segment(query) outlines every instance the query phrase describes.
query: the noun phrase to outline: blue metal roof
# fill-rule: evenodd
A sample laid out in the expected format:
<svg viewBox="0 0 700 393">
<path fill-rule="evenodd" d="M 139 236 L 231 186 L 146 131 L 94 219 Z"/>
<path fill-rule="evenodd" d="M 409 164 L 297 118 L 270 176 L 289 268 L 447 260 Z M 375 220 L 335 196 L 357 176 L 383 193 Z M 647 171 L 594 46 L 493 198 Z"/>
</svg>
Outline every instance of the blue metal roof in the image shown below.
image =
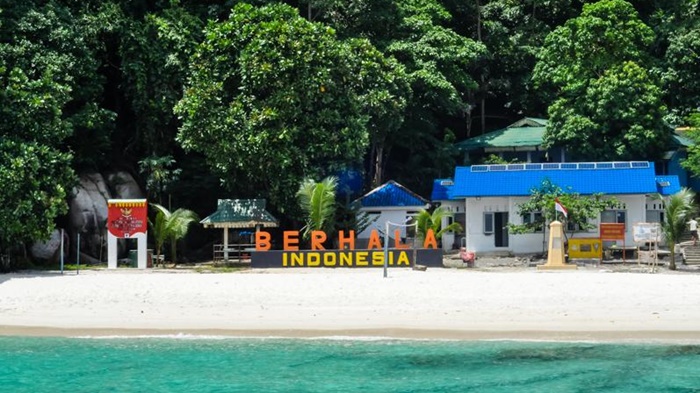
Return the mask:
<svg viewBox="0 0 700 393">
<path fill-rule="evenodd" d="M 656 178 L 657 192 L 662 195 L 666 196 L 675 194 L 681 190 L 680 182 L 678 176 L 672 175 L 668 175 L 666 176 L 657 176 Z"/>
<path fill-rule="evenodd" d="M 454 183 L 452 179 L 435 179 L 433 185 L 431 196 L 431 201 L 449 200 L 450 198 L 449 194 L 452 188 Z"/>
<path fill-rule="evenodd" d="M 658 192 L 654 164 L 650 162 L 635 161 L 630 162 L 559 163 L 490 165 L 479 165 L 468 167 L 457 167 L 455 171 L 455 179 L 451 198 L 509 196 L 526 196 L 531 194 L 531 190 L 540 187 L 543 180 L 548 179 L 564 191 L 586 195 L 599 193 L 608 194 L 642 194 Z"/>
<path fill-rule="evenodd" d="M 376 188 L 358 199 L 363 207 L 400 207 L 404 206 L 423 207 L 428 204 L 427 200 L 418 195 L 396 182 L 392 180 Z"/>
</svg>

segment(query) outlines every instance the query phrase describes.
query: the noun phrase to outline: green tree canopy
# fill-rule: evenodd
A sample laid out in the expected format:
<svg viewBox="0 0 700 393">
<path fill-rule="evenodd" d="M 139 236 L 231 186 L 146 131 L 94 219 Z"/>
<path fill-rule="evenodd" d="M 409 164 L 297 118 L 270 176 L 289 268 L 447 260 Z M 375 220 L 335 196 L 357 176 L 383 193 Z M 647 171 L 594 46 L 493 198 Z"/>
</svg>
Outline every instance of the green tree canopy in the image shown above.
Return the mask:
<svg viewBox="0 0 700 393">
<path fill-rule="evenodd" d="M 304 20 L 293 8 L 278 4 L 258 8 L 241 3 L 234 8 L 228 20 L 210 23 L 205 30 L 205 39 L 192 58 L 189 77 L 184 96 L 176 108 L 183 122 L 178 137 L 185 148 L 202 152 L 228 185 L 243 194 L 262 194 L 282 211 L 295 211 L 294 190 L 304 176 L 327 173 L 360 161 L 366 151 L 369 140 L 366 125 L 369 117 L 363 112 L 359 97 L 364 93 L 361 76 L 355 72 L 362 61 L 374 61 L 371 57 L 362 57 L 364 52 L 338 39 L 331 28 Z"/>
<path fill-rule="evenodd" d="M 77 179 L 71 167 L 72 155 L 62 147 L 76 128 L 84 126 L 83 120 L 91 118 L 91 110 L 96 108 L 80 99 L 86 92 L 74 93 L 78 85 L 85 81 L 82 77 L 89 78 L 92 60 L 85 57 L 85 47 L 70 10 L 53 2 L 39 4 L 27 1 L 3 5 L 0 30 L 0 141 L 0 198 L 3 202 L 0 211 L 0 252 L 27 241 L 47 238 L 53 229 L 55 219 L 67 211 L 66 197 Z M 93 86 L 86 84 L 86 90 Z"/>
<path fill-rule="evenodd" d="M 557 97 L 549 108 L 550 121 L 545 134 L 545 147 L 560 146 L 567 148 L 574 158 L 587 160 L 654 159 L 664 150 L 659 146 L 666 146 L 671 130 L 663 124 L 664 107 L 658 82 L 644 66 L 649 62 L 648 49 L 654 38 L 653 31 L 641 21 L 632 5 L 623 0 L 603 0 L 596 3 L 585 5 L 581 16 L 571 19 L 548 35 L 534 70 L 534 79 L 537 86 L 548 89 Z"/>
<path fill-rule="evenodd" d="M 549 179 L 545 179 L 540 186 L 531 190 L 529 201 L 518 205 L 518 211 L 520 215 L 535 213 L 540 213 L 536 219 L 524 224 L 509 224 L 509 228 L 514 234 L 529 233 L 544 229 L 549 222 L 556 220 L 558 214 L 555 210 L 555 200 L 558 199 L 568 212 L 567 223 L 573 223 L 575 227 L 586 230 L 596 228 L 591 222 L 598 219 L 603 210 L 616 207 L 619 203 L 615 198 L 598 194 L 583 196 L 570 190 L 565 190 L 553 183 Z"/>
</svg>

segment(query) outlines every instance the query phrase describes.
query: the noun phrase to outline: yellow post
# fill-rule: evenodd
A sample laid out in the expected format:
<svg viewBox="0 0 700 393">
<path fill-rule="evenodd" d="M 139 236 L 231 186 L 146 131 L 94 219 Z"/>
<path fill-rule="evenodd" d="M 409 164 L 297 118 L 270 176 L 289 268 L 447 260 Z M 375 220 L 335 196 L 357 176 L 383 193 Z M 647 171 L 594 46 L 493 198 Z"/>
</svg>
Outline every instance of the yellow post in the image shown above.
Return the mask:
<svg viewBox="0 0 700 393">
<path fill-rule="evenodd" d="M 546 265 L 539 265 L 537 270 L 554 270 L 577 269 L 576 264 L 569 264 L 565 263 L 565 248 L 562 223 L 558 221 L 553 221 L 550 225 L 550 232 L 548 250 L 548 257 Z"/>
</svg>

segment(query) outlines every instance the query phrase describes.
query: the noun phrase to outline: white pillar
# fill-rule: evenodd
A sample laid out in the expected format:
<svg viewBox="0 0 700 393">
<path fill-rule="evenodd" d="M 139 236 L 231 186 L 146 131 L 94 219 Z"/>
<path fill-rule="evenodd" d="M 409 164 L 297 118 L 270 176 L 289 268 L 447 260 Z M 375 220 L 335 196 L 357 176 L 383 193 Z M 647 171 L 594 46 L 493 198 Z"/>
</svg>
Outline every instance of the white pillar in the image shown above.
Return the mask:
<svg viewBox="0 0 700 393">
<path fill-rule="evenodd" d="M 113 235 L 107 230 L 108 236 L 108 269 L 117 269 L 117 237 Z"/>
<path fill-rule="evenodd" d="M 136 233 L 132 238 L 137 238 L 137 256 L 138 260 L 137 261 L 137 265 L 138 269 L 147 269 L 147 232 L 145 233 Z"/>
</svg>

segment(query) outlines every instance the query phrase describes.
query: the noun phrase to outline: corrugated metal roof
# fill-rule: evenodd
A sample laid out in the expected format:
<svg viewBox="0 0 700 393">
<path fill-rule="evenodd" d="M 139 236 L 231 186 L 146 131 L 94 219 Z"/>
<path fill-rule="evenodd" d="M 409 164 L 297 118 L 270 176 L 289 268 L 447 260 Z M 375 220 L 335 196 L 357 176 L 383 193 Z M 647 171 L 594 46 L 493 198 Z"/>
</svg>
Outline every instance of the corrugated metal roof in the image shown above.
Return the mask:
<svg viewBox="0 0 700 393">
<path fill-rule="evenodd" d="M 454 144 L 458 150 L 469 151 L 484 148 L 530 147 L 541 146 L 548 121 L 544 119 L 530 118 L 524 118 L 506 128 L 488 133 Z"/>
<path fill-rule="evenodd" d="M 549 121 L 545 119 L 526 117 L 512 124 L 505 128 L 488 133 L 456 143 L 455 145 L 458 150 L 467 151 L 476 150 L 482 148 L 501 148 L 534 147 L 541 146 L 545 131 Z M 685 148 L 695 145 L 692 140 L 676 130 L 671 135 L 672 142 L 670 148 Z"/>
<path fill-rule="evenodd" d="M 672 175 L 668 175 L 666 176 L 657 176 L 656 178 L 657 192 L 662 195 L 666 196 L 675 194 L 681 190 L 680 182 L 678 176 Z"/>
<path fill-rule="evenodd" d="M 217 210 L 199 222 L 205 227 L 228 228 L 253 228 L 259 225 L 266 227 L 274 227 L 278 226 L 277 220 L 271 214 L 265 210 L 266 203 L 266 199 L 219 199 L 217 205 Z"/>
<path fill-rule="evenodd" d="M 400 207 L 404 206 L 419 207 L 423 207 L 429 203 L 426 199 L 411 191 L 395 181 L 391 180 L 366 194 L 354 202 L 360 201 L 362 207 Z"/>
<path fill-rule="evenodd" d="M 442 201 L 450 199 L 449 194 L 450 190 L 451 190 L 454 183 L 452 179 L 436 179 L 434 181 L 431 196 L 431 201 Z"/>
<path fill-rule="evenodd" d="M 457 167 L 455 173 L 455 183 L 451 193 L 451 198 L 507 196 L 526 196 L 531 194 L 531 190 L 540 186 L 543 180 L 548 179 L 564 191 L 586 195 L 598 193 L 609 194 L 641 194 L 658 192 L 653 162 L 610 162 L 608 163 L 556 163 L 534 164 L 484 165 L 468 167 Z"/>
<path fill-rule="evenodd" d="M 690 147 L 694 145 L 694 142 L 690 139 L 684 136 L 677 133 L 673 133 L 672 136 L 672 141 L 676 148 L 677 147 L 686 147 L 684 148 Z"/>
</svg>

